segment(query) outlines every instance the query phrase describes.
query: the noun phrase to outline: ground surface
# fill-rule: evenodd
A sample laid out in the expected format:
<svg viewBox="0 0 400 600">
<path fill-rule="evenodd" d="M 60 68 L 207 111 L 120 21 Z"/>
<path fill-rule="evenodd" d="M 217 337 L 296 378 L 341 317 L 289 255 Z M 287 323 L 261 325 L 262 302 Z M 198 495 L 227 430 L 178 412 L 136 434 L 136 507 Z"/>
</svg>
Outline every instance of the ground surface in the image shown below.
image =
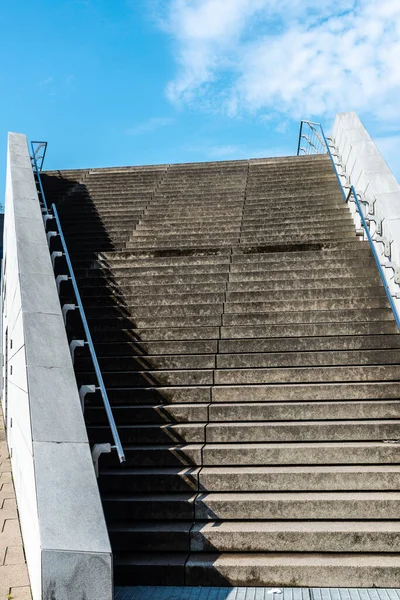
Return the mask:
<svg viewBox="0 0 400 600">
<path fill-rule="evenodd" d="M 3 414 L 0 407 L 0 600 L 10 599 L 15 600 L 31 600 L 31 593 L 28 573 L 26 565 L 17 510 L 16 500 L 11 471 L 11 463 L 9 457 L 4 428 Z"/>
<path fill-rule="evenodd" d="M 115 587 L 115 600 L 400 600 L 400 589 L 364 589 L 332 588 L 287 588 L 283 589 L 271 588 L 237 587 L 233 588 L 193 587 L 150 587 L 139 586 L 135 587 Z"/>
</svg>

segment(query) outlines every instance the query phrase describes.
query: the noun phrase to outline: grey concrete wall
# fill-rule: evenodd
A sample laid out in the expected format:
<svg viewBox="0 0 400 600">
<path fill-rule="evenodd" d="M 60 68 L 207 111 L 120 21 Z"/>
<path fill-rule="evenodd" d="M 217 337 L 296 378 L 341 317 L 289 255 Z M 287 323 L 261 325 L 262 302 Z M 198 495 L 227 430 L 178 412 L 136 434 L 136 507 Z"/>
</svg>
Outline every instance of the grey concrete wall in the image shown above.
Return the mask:
<svg viewBox="0 0 400 600">
<path fill-rule="evenodd" d="M 3 273 L 3 354 L 5 358 L 2 400 L 6 414 L 7 434 L 23 537 L 34 600 L 112 600 L 112 556 L 77 388 L 43 224 L 25 136 L 10 132 L 8 142 Z M 6 331 L 9 342 L 5 348 Z"/>
<path fill-rule="evenodd" d="M 347 179 L 347 183 L 353 185 L 369 204 L 365 206 L 364 214 L 369 213 L 381 223 L 383 239 L 389 241 L 391 246 L 391 258 L 393 263 L 397 268 L 397 274 L 391 269 L 384 269 L 385 276 L 392 293 L 398 293 L 399 289 L 396 281 L 400 281 L 400 186 L 385 161 L 375 144 L 355 112 L 347 112 L 337 114 L 332 133 L 332 140 L 340 156 L 338 169 Z M 379 237 L 375 223 L 371 222 L 370 230 L 373 235 L 375 247 L 382 263 L 388 263 L 389 259 L 384 254 L 385 247 Z M 350 207 L 357 227 L 361 226 L 355 211 L 354 203 Z M 395 300 L 398 311 L 400 312 L 400 300 Z"/>
</svg>

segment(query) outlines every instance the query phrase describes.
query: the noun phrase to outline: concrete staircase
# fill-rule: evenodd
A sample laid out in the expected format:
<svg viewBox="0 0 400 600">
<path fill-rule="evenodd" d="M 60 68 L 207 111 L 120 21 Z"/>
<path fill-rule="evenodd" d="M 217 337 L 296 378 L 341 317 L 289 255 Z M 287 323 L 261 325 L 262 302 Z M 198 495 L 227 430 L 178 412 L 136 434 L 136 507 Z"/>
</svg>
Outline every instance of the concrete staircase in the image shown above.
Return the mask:
<svg viewBox="0 0 400 600">
<path fill-rule="evenodd" d="M 127 464 L 121 468 L 115 454 L 102 456 L 99 483 L 115 558 L 115 583 L 122 585 L 198 585 L 400 587 L 400 395 L 400 338 L 368 244 L 358 238 L 327 156 L 315 156 L 197 164 L 43 173 L 47 199 L 57 203 L 107 388 L 127 457 Z M 100 398 L 89 395 L 85 415 L 91 442 L 111 441 Z M 78 350 L 75 366 L 79 384 L 92 382 L 91 361 L 85 350 Z M 80 337 L 79 322 L 72 313 L 68 322 L 70 336 Z M 61 301 L 72 301 L 72 290 L 64 282 Z"/>
</svg>

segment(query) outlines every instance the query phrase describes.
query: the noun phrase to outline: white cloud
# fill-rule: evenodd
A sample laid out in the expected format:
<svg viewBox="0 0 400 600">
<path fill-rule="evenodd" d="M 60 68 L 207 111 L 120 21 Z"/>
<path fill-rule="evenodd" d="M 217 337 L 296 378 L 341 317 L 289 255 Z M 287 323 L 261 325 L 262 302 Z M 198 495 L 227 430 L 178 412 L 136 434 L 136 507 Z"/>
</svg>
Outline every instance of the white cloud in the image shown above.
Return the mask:
<svg viewBox="0 0 400 600">
<path fill-rule="evenodd" d="M 124 132 L 128 135 L 140 135 L 146 133 L 150 133 L 162 127 L 169 125 L 173 122 L 173 118 L 167 117 L 154 117 L 147 120 L 137 124 L 130 128 Z"/>
<path fill-rule="evenodd" d="M 335 0 L 174 0 L 170 0 L 164 26 L 176 43 L 177 75 L 167 86 L 167 96 L 173 103 L 193 103 L 232 115 L 272 111 L 293 118 L 331 115 L 342 110 L 355 110 L 382 120 L 390 120 L 399 115 L 400 81 L 400 2 L 396 0 Z"/>
</svg>

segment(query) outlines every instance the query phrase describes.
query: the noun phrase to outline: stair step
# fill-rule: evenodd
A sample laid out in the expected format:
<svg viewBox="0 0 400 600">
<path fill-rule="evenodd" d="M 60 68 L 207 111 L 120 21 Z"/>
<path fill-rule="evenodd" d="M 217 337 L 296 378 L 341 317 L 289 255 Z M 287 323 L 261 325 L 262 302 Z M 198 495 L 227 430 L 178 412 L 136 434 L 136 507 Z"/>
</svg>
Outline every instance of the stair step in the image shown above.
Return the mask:
<svg viewBox="0 0 400 600">
<path fill-rule="evenodd" d="M 166 492 L 170 493 L 189 492 L 196 492 L 199 488 L 199 468 L 191 467 L 182 468 L 180 467 L 165 467 L 148 469 L 126 468 L 122 470 L 102 470 L 99 480 L 100 493 L 119 494 Z"/>
<path fill-rule="evenodd" d="M 226 354 L 268 352 L 296 352 L 330 350 L 361 350 L 391 348 L 400 348 L 400 335 L 386 335 L 382 334 L 376 335 L 372 334 L 368 335 L 318 336 L 313 337 L 281 338 L 267 338 L 241 339 L 227 340 L 223 339 L 219 341 L 219 351 L 222 355 Z M 162 345 L 156 347 L 164 348 Z M 152 348 L 151 343 L 148 347 Z M 223 358 L 220 355 L 218 359 Z"/>
<path fill-rule="evenodd" d="M 203 444 L 167 444 L 165 445 L 125 445 L 124 449 L 126 460 L 126 467 L 131 467 L 135 468 L 142 467 L 166 467 L 201 466 L 202 462 L 202 452 Z M 114 453 L 104 455 L 102 464 L 105 469 L 119 467 L 118 457 Z"/>
<path fill-rule="evenodd" d="M 198 475 L 199 489 L 204 492 L 241 492 L 330 491 L 365 491 L 369 490 L 382 492 L 386 490 L 395 491 L 400 488 L 400 465 L 373 466 L 301 466 L 239 466 L 203 467 Z M 232 545 L 232 550 L 236 548 Z"/>
<path fill-rule="evenodd" d="M 234 403 L 212 404 L 209 408 L 209 418 L 211 422 L 230 422 L 240 421 L 247 422 L 276 421 L 348 420 L 367 419 L 395 419 L 400 417 L 400 400 L 383 400 L 357 401 L 353 400 L 344 402 L 337 401 L 331 402 L 291 402 L 279 403 L 275 402 L 267 403 L 250 402 L 246 403 Z M 176 417 L 183 420 L 183 415 L 177 412 Z"/>
<path fill-rule="evenodd" d="M 375 442 L 306 442 L 269 443 L 205 444 L 203 451 L 203 462 L 204 466 L 269 465 L 324 465 L 353 464 L 357 465 L 368 464 L 393 464 L 398 463 L 399 442 L 395 443 Z"/>
<path fill-rule="evenodd" d="M 209 521 L 222 520 L 272 520 L 276 522 L 292 520 L 309 520 L 313 521 L 324 520 L 394 520 L 398 519 L 400 492 L 378 492 L 374 491 L 364 492 L 357 491 L 341 492 L 323 492 L 277 492 L 205 493 L 198 496 L 195 503 L 196 519 Z"/>
<path fill-rule="evenodd" d="M 354 553 L 346 554 L 286 553 L 246 554 L 224 553 L 220 554 L 213 553 L 209 554 L 191 554 L 186 564 L 185 584 L 195 586 L 201 585 L 220 586 L 283 587 L 382 588 L 396 587 L 398 583 L 398 570 L 400 566 L 400 558 L 398 554 L 368 554 Z"/>
<path fill-rule="evenodd" d="M 391 399 L 396 400 L 400 398 L 400 383 L 396 381 L 349 382 L 315 383 L 311 385 L 304 383 L 297 384 L 286 380 L 283 384 L 251 385 L 233 385 L 215 386 L 212 390 L 212 403 L 253 402 L 265 403 L 264 402 L 329 401 L 338 400 L 336 401 L 386 400 Z"/>
<path fill-rule="evenodd" d="M 122 444 L 158 444 L 165 445 L 170 443 L 181 444 L 196 444 L 205 442 L 205 423 L 182 423 L 184 424 L 162 425 L 121 425 L 117 428 Z M 88 426 L 89 440 L 93 443 L 105 443 L 111 440 L 111 433 L 108 425 Z"/>
<path fill-rule="evenodd" d="M 370 441 L 397 440 L 400 420 L 396 419 L 386 420 L 382 419 L 376 420 L 356 420 L 352 421 L 340 420 L 321 421 L 247 422 L 209 423 L 206 430 L 206 441 L 213 443 L 265 442 L 336 441 Z"/>
<path fill-rule="evenodd" d="M 190 535 L 191 523 L 176 521 L 178 522 L 168 522 L 164 523 L 142 522 L 138 523 L 126 522 L 117 522 L 110 525 L 109 530 L 110 540 L 113 548 L 120 552 L 130 552 L 136 548 L 140 548 L 142 553 L 151 552 L 183 552 L 188 552 L 190 548 Z"/>
<path fill-rule="evenodd" d="M 208 418 L 208 405 L 200 403 L 186 403 L 182 404 L 172 404 L 121 406 L 113 406 L 113 414 L 117 425 L 130 424 L 164 424 L 205 422 Z M 107 424 L 107 416 L 102 406 L 96 407 L 88 406 L 85 411 L 86 423 L 91 424 Z M 389 416 L 382 418 L 392 418 L 389 406 L 386 411 L 382 408 L 381 413 Z M 378 414 L 378 409 L 374 414 Z"/>
<path fill-rule="evenodd" d="M 337 553 L 343 557 L 343 549 L 351 549 L 351 553 L 385 553 L 392 554 L 399 542 L 400 536 L 400 522 L 382 521 L 365 522 L 361 521 L 293 521 L 283 522 L 253 521 L 226 521 L 221 523 L 217 522 L 195 524 L 190 533 L 190 552 L 197 552 L 292 552 L 300 552 Z M 157 527 L 149 522 L 145 527 L 150 536 Z M 178 527 L 181 523 L 171 523 L 170 527 L 172 536 Z M 165 549 L 160 547 L 160 551 Z"/>
</svg>

